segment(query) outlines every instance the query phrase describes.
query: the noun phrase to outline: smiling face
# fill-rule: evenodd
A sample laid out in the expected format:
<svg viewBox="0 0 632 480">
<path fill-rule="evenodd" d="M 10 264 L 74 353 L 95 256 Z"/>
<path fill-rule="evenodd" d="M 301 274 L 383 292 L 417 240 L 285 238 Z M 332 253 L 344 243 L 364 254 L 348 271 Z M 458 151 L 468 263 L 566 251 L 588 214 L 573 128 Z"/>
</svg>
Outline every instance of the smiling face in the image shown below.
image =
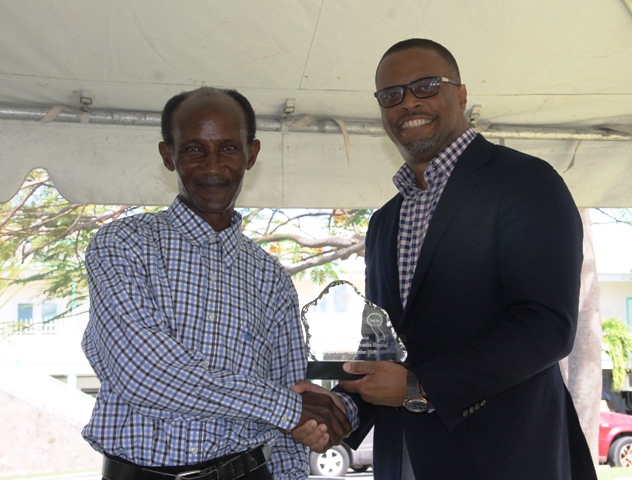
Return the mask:
<svg viewBox="0 0 632 480">
<path fill-rule="evenodd" d="M 230 226 L 235 203 L 241 190 L 244 175 L 254 164 L 260 148 L 259 140 L 255 140 L 248 144 L 245 112 L 235 100 L 223 93 L 214 91 L 204 91 L 190 96 L 179 105 L 173 115 L 173 131 L 174 145 L 169 145 L 162 141 L 158 146 L 166 168 L 177 173 L 179 186 L 179 197 L 187 206 L 206 221 L 216 231 L 220 231 Z"/>
<path fill-rule="evenodd" d="M 467 100 L 467 92 L 464 85 L 458 86 L 443 82 L 437 95 L 422 99 L 416 98 L 409 89 L 405 89 L 405 97 L 401 104 L 388 108 L 381 108 L 383 126 L 387 134 L 397 147 L 405 161 L 417 172 L 420 168 L 424 170 L 427 165 L 437 154 L 460 136 L 468 127 L 464 114 Z M 376 86 L 377 90 L 396 85 L 406 85 L 422 77 L 443 76 L 458 81 L 454 72 L 442 58 L 434 51 L 421 48 L 412 48 L 407 50 L 391 53 L 382 59 L 376 75 Z"/>
</svg>

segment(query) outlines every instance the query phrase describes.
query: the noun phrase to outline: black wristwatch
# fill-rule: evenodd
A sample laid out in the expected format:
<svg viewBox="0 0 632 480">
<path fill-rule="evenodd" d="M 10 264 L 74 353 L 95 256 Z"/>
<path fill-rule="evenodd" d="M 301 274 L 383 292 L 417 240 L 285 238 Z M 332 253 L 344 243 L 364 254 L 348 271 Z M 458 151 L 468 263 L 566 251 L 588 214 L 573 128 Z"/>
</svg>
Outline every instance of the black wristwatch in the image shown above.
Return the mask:
<svg viewBox="0 0 632 480">
<path fill-rule="evenodd" d="M 427 399 L 422 395 L 418 379 L 412 371 L 409 371 L 407 377 L 407 396 L 404 400 L 403 405 L 409 412 L 416 413 L 424 413 L 428 411 L 430 405 Z"/>
</svg>

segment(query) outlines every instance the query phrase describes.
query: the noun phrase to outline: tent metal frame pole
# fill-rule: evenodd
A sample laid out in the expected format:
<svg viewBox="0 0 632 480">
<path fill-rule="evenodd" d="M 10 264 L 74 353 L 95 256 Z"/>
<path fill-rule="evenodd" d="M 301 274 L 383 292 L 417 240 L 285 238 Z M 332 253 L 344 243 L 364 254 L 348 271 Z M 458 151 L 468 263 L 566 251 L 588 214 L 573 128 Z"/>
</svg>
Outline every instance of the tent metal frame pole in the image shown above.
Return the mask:
<svg viewBox="0 0 632 480">
<path fill-rule="evenodd" d="M 137 126 L 160 127 L 160 113 L 135 111 L 96 109 L 82 111 L 65 107 L 50 118 L 51 109 L 44 107 L 26 107 L 0 106 L 0 120 L 47 122 L 79 123 L 101 125 Z M 619 132 L 605 128 L 573 128 L 493 124 L 485 126 L 481 125 L 477 128 L 485 137 L 493 139 L 563 140 L 616 141 L 632 141 L 632 134 Z M 257 130 L 264 132 L 300 133 L 342 133 L 341 127 L 338 122 L 331 119 L 315 119 L 309 123 L 292 129 L 292 118 L 266 117 L 257 117 Z M 344 126 L 347 133 L 361 135 L 381 136 L 385 135 L 381 122 L 369 121 L 344 121 Z"/>
</svg>

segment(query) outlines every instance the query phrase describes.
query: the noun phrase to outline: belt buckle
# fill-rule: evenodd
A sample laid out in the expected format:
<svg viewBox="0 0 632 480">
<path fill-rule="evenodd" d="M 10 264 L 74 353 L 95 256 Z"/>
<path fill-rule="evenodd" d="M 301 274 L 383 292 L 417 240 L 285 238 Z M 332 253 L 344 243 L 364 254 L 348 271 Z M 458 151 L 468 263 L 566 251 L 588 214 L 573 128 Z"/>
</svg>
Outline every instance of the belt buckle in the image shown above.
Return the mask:
<svg viewBox="0 0 632 480">
<path fill-rule="evenodd" d="M 180 473 L 176 475 L 175 480 L 181 480 L 185 478 L 190 476 L 195 475 L 202 472 L 202 470 L 195 470 L 193 471 L 189 471 Z"/>
</svg>

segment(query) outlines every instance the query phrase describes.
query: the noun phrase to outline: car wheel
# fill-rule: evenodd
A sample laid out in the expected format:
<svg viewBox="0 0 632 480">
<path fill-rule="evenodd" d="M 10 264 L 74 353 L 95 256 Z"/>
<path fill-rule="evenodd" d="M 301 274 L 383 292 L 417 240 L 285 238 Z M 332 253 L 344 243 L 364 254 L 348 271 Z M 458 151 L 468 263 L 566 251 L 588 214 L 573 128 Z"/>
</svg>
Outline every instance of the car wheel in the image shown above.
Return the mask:
<svg viewBox="0 0 632 480">
<path fill-rule="evenodd" d="M 609 449 L 608 458 L 610 465 L 615 466 L 632 467 L 632 437 L 628 436 L 619 438 L 612 443 Z"/>
<path fill-rule="evenodd" d="M 311 474 L 313 475 L 329 477 L 344 477 L 349 467 L 349 456 L 343 446 L 335 446 L 321 454 L 313 452 L 310 455 L 310 466 Z"/>
</svg>

